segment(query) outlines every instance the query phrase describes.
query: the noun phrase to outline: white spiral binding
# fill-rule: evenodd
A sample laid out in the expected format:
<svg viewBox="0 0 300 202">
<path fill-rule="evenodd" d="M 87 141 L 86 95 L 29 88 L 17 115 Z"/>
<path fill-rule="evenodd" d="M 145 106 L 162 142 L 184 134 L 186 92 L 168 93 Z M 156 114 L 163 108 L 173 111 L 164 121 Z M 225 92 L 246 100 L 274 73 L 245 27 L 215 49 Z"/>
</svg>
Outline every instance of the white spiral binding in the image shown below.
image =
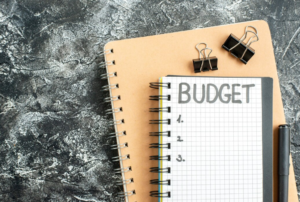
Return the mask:
<svg viewBox="0 0 300 202">
<path fill-rule="evenodd" d="M 117 156 L 112 158 L 112 161 L 116 162 L 120 161 L 124 161 L 125 160 L 130 159 L 130 155 L 128 153 L 127 155 L 121 156 Z"/>
<path fill-rule="evenodd" d="M 108 115 L 109 114 L 119 113 L 117 112 L 122 112 L 123 108 L 122 110 L 122 107 L 118 108 L 114 108 L 108 109 L 104 112 Z"/>
<path fill-rule="evenodd" d="M 129 191 L 127 191 L 127 189 L 126 185 L 135 182 L 133 178 L 129 179 L 125 179 L 123 173 L 129 172 L 133 170 L 132 169 L 131 166 L 127 167 L 123 167 L 123 166 L 122 162 L 131 158 L 129 154 L 126 155 L 113 157 L 112 160 L 114 162 L 120 162 L 120 168 L 115 169 L 114 172 L 117 174 L 122 174 L 123 181 L 117 182 L 117 185 L 122 186 L 124 187 L 124 191 L 118 193 L 119 198 L 120 197 L 125 197 L 127 202 L 128 201 L 128 197 L 133 195 L 136 194 L 135 190 Z M 109 123 L 109 125 L 114 126 L 115 126 L 115 131 L 117 132 L 109 134 L 108 138 L 116 138 L 117 140 L 117 144 L 111 145 L 111 149 L 114 150 L 118 150 L 120 155 L 120 150 L 124 148 L 128 147 L 128 143 L 119 143 L 119 141 L 118 137 L 124 136 L 126 135 L 126 131 L 124 131 L 118 132 L 116 126 L 120 124 L 124 124 L 124 119 L 116 120 L 115 121 L 115 115 L 116 113 L 120 113 L 123 111 L 122 107 L 116 108 L 112 108 L 105 111 L 106 114 L 112 114 L 114 118 L 114 120 Z M 115 60 L 106 61 L 108 60 L 105 61 L 99 64 L 100 69 L 101 68 L 106 68 L 108 73 L 102 74 L 100 75 L 101 79 L 108 79 L 113 77 L 117 77 L 117 72 L 108 72 L 109 71 L 109 67 L 114 65 L 116 64 Z M 102 87 L 102 91 L 110 91 L 110 95 L 114 89 L 118 89 L 119 88 L 119 84 L 110 84 L 110 83 L 107 85 Z M 113 102 L 121 99 L 120 95 L 116 96 L 114 96 L 108 97 L 103 100 L 107 103 L 111 102 L 113 107 Z M 106 60 L 106 54 L 111 54 L 114 52 L 113 49 L 109 49 L 100 54 L 100 56 L 104 55 Z"/>
<path fill-rule="evenodd" d="M 102 74 L 100 75 L 101 79 L 106 79 L 114 77 L 117 77 L 117 72 L 112 72 L 114 73 L 110 73 L 106 74 L 108 73 Z"/>
<path fill-rule="evenodd" d="M 135 190 L 134 190 L 130 191 L 124 192 L 119 192 L 118 195 L 120 197 L 126 197 L 131 196 L 137 193 L 135 193 Z"/>
<path fill-rule="evenodd" d="M 133 178 L 129 178 L 131 179 L 126 179 L 116 183 L 118 184 L 116 185 L 126 185 L 134 182 Z"/>
<path fill-rule="evenodd" d="M 114 169 L 114 171 L 116 174 L 120 174 L 132 171 L 132 169 L 130 165 L 129 167 L 121 168 L 123 169 L 120 168 Z"/>
<path fill-rule="evenodd" d="M 113 84 L 109 85 L 106 85 L 102 87 L 102 91 L 109 91 L 110 90 L 119 88 L 119 84 Z"/>
</svg>

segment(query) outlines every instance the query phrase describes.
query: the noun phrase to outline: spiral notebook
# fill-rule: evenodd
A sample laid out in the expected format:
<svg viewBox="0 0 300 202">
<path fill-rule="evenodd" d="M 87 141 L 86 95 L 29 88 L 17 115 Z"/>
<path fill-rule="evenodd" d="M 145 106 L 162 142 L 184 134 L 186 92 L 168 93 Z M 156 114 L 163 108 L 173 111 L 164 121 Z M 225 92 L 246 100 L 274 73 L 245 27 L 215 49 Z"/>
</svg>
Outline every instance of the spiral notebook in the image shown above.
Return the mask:
<svg viewBox="0 0 300 202">
<path fill-rule="evenodd" d="M 160 177 L 151 181 L 151 183 L 159 185 L 159 190 L 150 192 L 152 196 L 158 197 L 160 201 L 215 201 L 230 202 L 234 201 L 265 202 L 272 202 L 272 168 L 272 148 L 273 144 L 272 117 L 272 104 L 273 82 L 271 78 L 190 77 L 173 76 L 160 78 L 158 83 L 152 83 L 151 87 L 159 89 L 159 95 L 150 98 L 159 101 L 159 108 L 152 108 L 150 112 L 159 112 L 159 119 L 150 121 L 154 124 L 159 124 L 159 131 L 151 134 L 159 137 L 159 143 L 152 143 L 150 147 L 159 149 L 159 155 L 151 157 L 158 161 L 158 167 L 151 168 L 158 171 Z"/>
<path fill-rule="evenodd" d="M 151 184 L 151 180 L 158 179 L 158 173 L 151 167 L 157 167 L 157 161 L 149 160 L 150 156 L 158 155 L 158 149 L 149 148 L 151 143 L 158 143 L 158 137 L 149 135 L 151 131 L 156 131 L 157 125 L 149 124 L 149 120 L 157 119 L 157 113 L 150 113 L 148 108 L 158 108 L 159 103 L 150 101 L 148 96 L 157 94 L 157 90 L 149 88 L 149 83 L 155 81 L 159 78 L 168 75 L 206 76 L 215 77 L 273 77 L 273 132 L 274 136 L 273 149 L 273 189 L 275 190 L 278 184 L 277 169 L 278 162 L 277 155 L 278 136 L 277 131 L 278 125 L 284 124 L 285 120 L 278 79 L 270 31 L 268 25 L 265 21 L 252 21 L 241 23 L 207 28 L 139 38 L 114 41 L 107 43 L 104 48 L 106 73 L 102 78 L 108 78 L 110 97 L 105 100 L 112 103 L 111 113 L 113 113 L 115 128 L 115 133 L 117 144 L 113 147 L 119 152 L 113 160 L 118 161 L 120 167 L 116 172 L 122 174 L 124 192 L 119 194 L 128 202 L 157 202 L 158 198 L 149 196 L 151 191 L 158 190 L 158 186 Z M 255 54 L 246 65 L 234 58 L 221 47 L 231 33 L 237 36 L 242 36 L 247 25 L 255 26 L 259 33 L 259 41 L 250 46 L 255 50 Z M 196 43 L 206 42 L 213 51 L 211 56 L 218 56 L 218 70 L 198 73 L 194 73 L 193 59 L 198 58 L 198 53 L 195 48 Z M 291 165 L 290 176 L 289 197 L 290 201 L 298 201 L 293 168 Z M 278 192 L 274 190 L 272 198 L 276 201 Z"/>
</svg>

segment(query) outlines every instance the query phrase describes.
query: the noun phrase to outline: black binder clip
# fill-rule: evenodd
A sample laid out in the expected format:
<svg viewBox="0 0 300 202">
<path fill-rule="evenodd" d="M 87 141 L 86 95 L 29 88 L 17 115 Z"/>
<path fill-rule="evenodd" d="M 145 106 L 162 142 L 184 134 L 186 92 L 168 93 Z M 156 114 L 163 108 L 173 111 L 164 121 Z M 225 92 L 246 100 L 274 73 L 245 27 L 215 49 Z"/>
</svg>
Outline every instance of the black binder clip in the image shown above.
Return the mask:
<svg viewBox="0 0 300 202">
<path fill-rule="evenodd" d="M 199 52 L 199 59 L 194 59 L 193 62 L 194 68 L 194 72 L 197 73 L 202 71 L 217 70 L 218 70 L 217 64 L 217 60 L 218 61 L 216 57 L 210 57 L 210 55 L 212 51 L 212 49 L 208 48 L 206 43 L 198 43 L 196 46 L 196 48 Z M 206 45 L 204 46 L 206 47 L 200 50 L 198 47 L 198 46 L 202 44 Z M 206 50 L 210 50 L 210 51 L 207 56 L 206 51 Z M 202 54 L 202 58 L 201 56 Z"/>
<path fill-rule="evenodd" d="M 255 53 L 255 50 L 250 47 L 251 44 L 258 41 L 259 40 L 258 35 L 257 29 L 256 28 L 252 26 L 248 26 L 245 28 L 245 32 L 241 39 L 238 39 L 235 35 L 231 34 L 230 35 L 222 46 L 225 50 L 229 51 L 233 56 L 239 59 L 245 64 L 247 64 L 247 63 Z M 249 32 L 254 34 L 255 35 L 251 37 L 245 45 L 244 41 L 247 37 L 247 33 L 249 33 Z M 255 30 L 254 31 L 250 30 L 248 30 L 248 27 L 249 27 Z M 256 41 L 255 39 L 256 37 Z"/>
</svg>

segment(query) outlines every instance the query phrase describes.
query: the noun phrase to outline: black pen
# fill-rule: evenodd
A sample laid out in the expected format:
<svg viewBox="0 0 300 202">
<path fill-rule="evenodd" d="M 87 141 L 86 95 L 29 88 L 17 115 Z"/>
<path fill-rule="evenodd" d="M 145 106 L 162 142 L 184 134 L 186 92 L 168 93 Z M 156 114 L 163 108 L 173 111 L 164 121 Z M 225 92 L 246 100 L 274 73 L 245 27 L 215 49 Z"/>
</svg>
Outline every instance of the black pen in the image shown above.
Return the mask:
<svg viewBox="0 0 300 202">
<path fill-rule="evenodd" d="M 288 190 L 289 168 L 289 164 L 290 144 L 290 126 L 287 124 L 283 125 L 280 125 L 279 128 L 279 202 L 288 202 Z"/>
</svg>

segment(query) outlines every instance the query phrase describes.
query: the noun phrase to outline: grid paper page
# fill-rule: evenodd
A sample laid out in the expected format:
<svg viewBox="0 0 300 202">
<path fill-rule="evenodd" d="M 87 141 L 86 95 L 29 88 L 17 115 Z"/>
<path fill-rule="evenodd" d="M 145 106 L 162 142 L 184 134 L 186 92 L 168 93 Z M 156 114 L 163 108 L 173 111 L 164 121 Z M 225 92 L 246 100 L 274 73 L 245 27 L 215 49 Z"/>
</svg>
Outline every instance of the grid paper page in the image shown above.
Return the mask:
<svg viewBox="0 0 300 202">
<path fill-rule="evenodd" d="M 171 143 L 171 149 L 160 149 L 160 155 L 164 156 L 171 155 L 171 161 L 161 161 L 159 167 L 164 168 L 171 167 L 171 173 L 160 174 L 159 180 L 170 180 L 171 185 L 159 185 L 160 192 L 171 192 L 171 198 L 163 198 L 158 200 L 166 202 L 172 201 L 223 202 L 263 202 L 262 136 L 262 111 L 261 78 L 224 78 L 202 77 L 163 77 L 162 82 L 171 84 L 171 89 L 161 88 L 162 95 L 171 95 L 171 101 L 164 100 L 160 102 L 161 107 L 171 107 L 171 113 L 164 112 L 159 115 L 163 119 L 171 119 L 171 125 L 163 124 L 159 127 L 161 131 L 171 131 L 171 137 L 164 136 L 160 138 L 160 144 Z M 205 92 L 205 97 L 202 103 L 196 103 L 201 101 L 203 84 Z M 207 100 L 207 87 L 209 83 L 209 96 Z M 221 93 L 216 97 L 216 87 Z M 178 93 L 181 84 L 181 99 Z M 214 103 L 207 102 L 212 101 L 217 97 Z M 188 85 L 190 89 L 187 94 Z"/>
</svg>

